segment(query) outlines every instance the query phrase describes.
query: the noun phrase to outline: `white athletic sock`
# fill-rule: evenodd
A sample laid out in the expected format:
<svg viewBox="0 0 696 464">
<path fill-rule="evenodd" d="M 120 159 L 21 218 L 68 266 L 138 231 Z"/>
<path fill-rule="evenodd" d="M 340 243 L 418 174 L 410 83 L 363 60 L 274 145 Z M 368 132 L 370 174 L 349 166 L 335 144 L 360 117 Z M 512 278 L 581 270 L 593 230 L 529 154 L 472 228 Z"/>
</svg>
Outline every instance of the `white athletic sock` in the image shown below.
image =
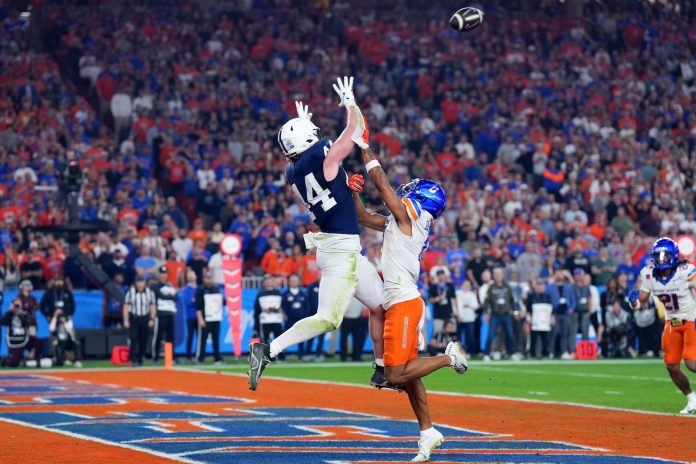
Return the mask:
<svg viewBox="0 0 696 464">
<path fill-rule="evenodd" d="M 696 393 L 693 392 L 687 395 L 687 399 L 689 403 L 696 403 Z"/>
<path fill-rule="evenodd" d="M 426 438 L 434 434 L 435 432 L 434 426 L 433 428 L 431 425 L 431 427 L 425 430 L 421 430 L 420 433 L 420 437 L 422 438 Z"/>
<path fill-rule="evenodd" d="M 275 358 L 276 356 L 282 352 L 282 349 L 277 345 L 276 340 L 273 340 L 270 345 L 270 356 L 271 358 Z"/>
<path fill-rule="evenodd" d="M 456 360 L 454 355 L 448 355 L 450 358 L 450 366 L 455 366 L 456 362 Z"/>
<path fill-rule="evenodd" d="M 384 367 L 384 363 L 383 358 L 375 358 L 375 363 L 377 366 Z"/>
</svg>

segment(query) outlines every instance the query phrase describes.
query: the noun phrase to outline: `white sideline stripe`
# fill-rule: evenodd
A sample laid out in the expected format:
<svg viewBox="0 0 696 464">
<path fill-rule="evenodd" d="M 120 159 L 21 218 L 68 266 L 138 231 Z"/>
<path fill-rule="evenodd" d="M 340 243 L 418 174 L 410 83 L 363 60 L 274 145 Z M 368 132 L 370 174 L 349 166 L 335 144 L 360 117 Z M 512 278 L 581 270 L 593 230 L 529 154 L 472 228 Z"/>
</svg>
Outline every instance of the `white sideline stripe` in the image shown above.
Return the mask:
<svg viewBox="0 0 696 464">
<path fill-rule="evenodd" d="M 158 452 L 147 448 L 138 448 L 138 447 L 118 442 L 112 442 L 105 440 L 76 433 L 63 430 L 55 430 L 45 426 L 27 423 L 20 421 L 3 417 L 0 417 L 0 421 L 2 421 L 20 426 L 32 428 L 71 437 L 102 444 L 114 446 L 134 451 L 148 454 L 178 462 L 193 464 L 198 464 L 198 462 L 180 456 L 175 454 L 170 454 Z"/>
<path fill-rule="evenodd" d="M 621 412 L 649 415 L 676 417 L 687 417 L 696 419 L 696 415 L 683 415 L 675 413 L 674 414 L 607 406 L 550 400 L 545 400 L 506 396 L 449 392 L 433 390 L 428 390 L 428 394 L 434 394 L 448 396 L 477 398 L 507 401 L 515 401 L 540 404 L 554 404 L 564 406 L 569 406 L 600 410 L 607 410 Z M 270 378 L 277 380 L 303 383 L 318 384 L 335 385 L 368 389 L 372 389 L 373 387 L 354 383 L 298 379 L 276 376 L 268 376 L 264 378 Z M 219 371 L 214 372 L 210 371 L 201 370 L 196 372 L 212 375 L 226 375 L 247 378 L 247 374 Z"/>
<path fill-rule="evenodd" d="M 476 370 L 498 372 L 512 374 L 510 373 L 533 374 L 540 375 L 561 376 L 566 377 L 566 376 L 587 378 L 618 379 L 628 380 L 649 381 L 665 382 L 672 383 L 671 379 L 664 377 L 651 377 L 628 375 L 605 374 L 582 373 L 562 371 L 552 371 L 528 369 L 517 369 L 513 371 L 494 367 L 484 366 L 479 366 Z"/>
</svg>

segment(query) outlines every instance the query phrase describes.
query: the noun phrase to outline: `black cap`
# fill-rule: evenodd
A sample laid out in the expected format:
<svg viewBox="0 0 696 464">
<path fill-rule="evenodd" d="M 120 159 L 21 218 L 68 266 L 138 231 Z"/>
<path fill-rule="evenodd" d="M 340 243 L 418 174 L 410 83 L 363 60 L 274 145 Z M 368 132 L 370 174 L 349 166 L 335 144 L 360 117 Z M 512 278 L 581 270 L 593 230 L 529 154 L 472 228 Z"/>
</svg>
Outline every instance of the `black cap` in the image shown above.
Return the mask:
<svg viewBox="0 0 696 464">
<path fill-rule="evenodd" d="M 135 280 L 136 282 L 141 281 L 145 281 L 145 277 L 141 275 L 136 275 Z"/>
<path fill-rule="evenodd" d="M 162 273 L 167 273 L 168 271 L 168 269 L 166 265 L 162 265 L 161 267 L 160 265 L 159 272 Z"/>
</svg>

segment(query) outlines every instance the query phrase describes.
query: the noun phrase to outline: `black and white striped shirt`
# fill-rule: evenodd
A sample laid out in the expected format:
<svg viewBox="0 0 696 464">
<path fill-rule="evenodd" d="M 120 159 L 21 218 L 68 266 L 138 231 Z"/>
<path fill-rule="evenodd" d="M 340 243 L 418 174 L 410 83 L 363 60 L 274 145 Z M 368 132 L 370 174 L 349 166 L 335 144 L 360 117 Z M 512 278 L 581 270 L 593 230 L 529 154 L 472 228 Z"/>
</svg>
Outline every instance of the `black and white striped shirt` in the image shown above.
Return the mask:
<svg viewBox="0 0 696 464">
<path fill-rule="evenodd" d="M 131 305 L 129 312 L 135 316 L 141 317 L 150 315 L 150 309 L 152 304 L 155 304 L 156 300 L 155 294 L 151 289 L 146 287 L 142 292 L 136 290 L 135 286 L 130 288 L 125 297 L 125 304 Z"/>
</svg>

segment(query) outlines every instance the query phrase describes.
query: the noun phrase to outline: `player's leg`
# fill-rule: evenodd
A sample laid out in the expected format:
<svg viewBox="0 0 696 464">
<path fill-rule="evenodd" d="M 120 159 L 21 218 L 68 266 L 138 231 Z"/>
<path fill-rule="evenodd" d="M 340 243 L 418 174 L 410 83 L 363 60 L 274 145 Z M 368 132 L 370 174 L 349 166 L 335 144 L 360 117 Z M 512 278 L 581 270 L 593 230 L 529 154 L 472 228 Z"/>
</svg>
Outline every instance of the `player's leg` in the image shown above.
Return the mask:
<svg viewBox="0 0 696 464">
<path fill-rule="evenodd" d="M 445 355 L 432 357 L 418 358 L 419 324 L 424 308 L 424 301 L 420 297 L 412 300 L 395 304 L 387 311 L 387 319 L 385 323 L 384 341 L 385 345 L 385 373 L 388 381 L 394 385 L 403 384 L 423 377 L 443 367 L 451 366 L 456 368 L 458 372 L 463 373 L 468 367 L 464 351 L 458 342 L 448 344 Z"/>
<path fill-rule="evenodd" d="M 251 343 L 249 354 L 249 381 L 250 389 L 255 390 L 262 373 L 265 368 L 272 360 L 290 346 L 303 342 L 319 335 L 336 329 L 341 323 L 356 289 L 357 283 L 357 252 L 330 252 L 319 250 L 317 254 L 317 262 L 321 270 L 322 278 L 319 285 L 318 306 L 317 313 L 312 316 L 300 320 L 289 329 L 273 340 L 269 345 L 265 343 Z"/>
<path fill-rule="evenodd" d="M 340 325 L 349 304 L 356 291 L 357 281 L 357 262 L 355 253 L 337 253 L 317 251 L 317 259 L 323 275 L 319 285 L 318 308 L 316 314 L 299 321 L 272 342 L 270 346 L 270 358 L 274 357 L 289 347 L 335 329 Z"/>
<path fill-rule="evenodd" d="M 381 305 L 383 297 L 383 283 L 376 270 L 372 264 L 363 255 L 357 254 L 357 270 L 358 280 L 354 297 L 370 310 L 369 323 L 370 336 L 372 340 L 374 353 L 376 359 L 382 359 L 384 350 L 383 343 L 383 335 L 385 315 L 384 310 Z"/>
<path fill-rule="evenodd" d="M 667 369 L 673 382 L 687 398 L 687 406 L 680 412 L 683 414 L 689 414 L 696 411 L 696 394 L 692 391 L 688 377 L 682 371 L 680 367 L 682 356 L 686 354 L 693 356 L 692 359 L 696 359 L 691 349 L 685 354 L 685 345 L 684 341 L 686 333 L 694 330 L 693 324 L 673 327 L 669 321 L 666 321 L 662 339 L 662 344 L 664 355 L 664 362 Z"/>
</svg>

